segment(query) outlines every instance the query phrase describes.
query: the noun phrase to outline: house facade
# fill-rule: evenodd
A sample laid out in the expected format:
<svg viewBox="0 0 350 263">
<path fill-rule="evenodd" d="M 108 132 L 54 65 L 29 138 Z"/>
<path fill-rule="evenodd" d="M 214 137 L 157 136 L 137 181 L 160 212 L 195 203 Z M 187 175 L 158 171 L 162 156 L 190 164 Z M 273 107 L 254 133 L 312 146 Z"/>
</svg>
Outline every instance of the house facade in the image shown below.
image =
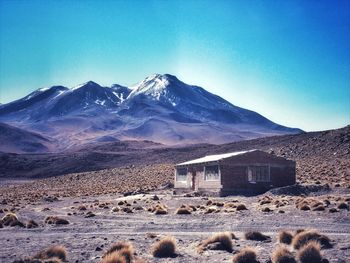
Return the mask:
<svg viewBox="0 0 350 263">
<path fill-rule="evenodd" d="M 175 168 L 174 188 L 177 193 L 195 191 L 220 196 L 224 196 L 234 194 L 257 194 L 265 192 L 273 188 L 296 184 L 296 164 L 294 161 L 273 155 L 260 150 L 245 151 L 214 155 L 207 156 L 197 159 L 177 164 Z"/>
</svg>

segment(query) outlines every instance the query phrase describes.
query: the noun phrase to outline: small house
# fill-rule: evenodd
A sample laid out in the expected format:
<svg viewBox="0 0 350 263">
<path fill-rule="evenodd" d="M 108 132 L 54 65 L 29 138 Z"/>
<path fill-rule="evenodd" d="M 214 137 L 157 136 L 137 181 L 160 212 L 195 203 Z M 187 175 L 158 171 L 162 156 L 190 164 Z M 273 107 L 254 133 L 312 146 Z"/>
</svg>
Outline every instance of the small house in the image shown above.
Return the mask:
<svg viewBox="0 0 350 263">
<path fill-rule="evenodd" d="M 215 155 L 211 155 L 177 164 L 175 167 L 175 179 L 174 188 L 177 193 L 194 191 L 204 193 L 208 193 L 212 195 L 223 196 L 234 194 L 257 194 L 265 192 L 272 188 L 296 184 L 296 162 L 259 150 L 249 150 Z"/>
</svg>

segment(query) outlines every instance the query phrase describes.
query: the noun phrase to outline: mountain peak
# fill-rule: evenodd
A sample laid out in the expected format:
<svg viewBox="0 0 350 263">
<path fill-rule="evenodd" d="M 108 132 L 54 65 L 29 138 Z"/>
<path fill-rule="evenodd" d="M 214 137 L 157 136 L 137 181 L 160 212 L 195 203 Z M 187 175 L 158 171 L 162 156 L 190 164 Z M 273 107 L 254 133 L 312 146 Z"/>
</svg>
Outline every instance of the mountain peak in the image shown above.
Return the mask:
<svg viewBox="0 0 350 263">
<path fill-rule="evenodd" d="M 100 87 L 100 85 L 95 82 L 90 80 L 90 81 L 84 83 L 79 85 L 72 88 L 70 89 L 73 91 L 79 89 L 83 87 L 93 87 L 97 86 Z"/>
<path fill-rule="evenodd" d="M 163 86 L 167 86 L 169 83 L 170 82 L 175 81 L 179 81 L 177 77 L 173 75 L 169 74 L 162 74 L 156 73 L 147 77 L 136 86 L 139 86 L 144 85 L 144 84 L 152 82 L 155 82 L 159 84 L 163 84 Z"/>
<path fill-rule="evenodd" d="M 145 79 L 135 86 L 129 96 L 131 97 L 140 94 L 150 95 L 154 97 L 158 97 L 159 99 L 160 94 L 163 93 L 170 84 L 172 76 L 167 74 L 163 75 L 164 74 L 153 74 Z"/>
</svg>

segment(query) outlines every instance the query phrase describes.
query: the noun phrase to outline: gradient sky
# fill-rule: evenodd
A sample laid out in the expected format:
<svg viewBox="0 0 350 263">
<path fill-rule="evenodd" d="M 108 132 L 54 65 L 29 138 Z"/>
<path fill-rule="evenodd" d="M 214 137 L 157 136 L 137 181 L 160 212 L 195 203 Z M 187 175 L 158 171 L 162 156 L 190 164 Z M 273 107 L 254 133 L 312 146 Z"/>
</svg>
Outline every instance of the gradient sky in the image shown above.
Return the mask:
<svg viewBox="0 0 350 263">
<path fill-rule="evenodd" d="M 132 85 L 154 73 L 167 73 L 175 75 L 186 83 L 199 85 L 238 106 L 253 110 L 282 125 L 301 128 L 308 131 L 337 128 L 350 124 L 350 1 L 188 1 L 12 1 L 0 0 L 0 103 L 6 103 L 24 96 L 37 88 L 60 84 L 70 87 L 92 79 L 102 85 L 117 83 L 124 85 Z"/>
</svg>

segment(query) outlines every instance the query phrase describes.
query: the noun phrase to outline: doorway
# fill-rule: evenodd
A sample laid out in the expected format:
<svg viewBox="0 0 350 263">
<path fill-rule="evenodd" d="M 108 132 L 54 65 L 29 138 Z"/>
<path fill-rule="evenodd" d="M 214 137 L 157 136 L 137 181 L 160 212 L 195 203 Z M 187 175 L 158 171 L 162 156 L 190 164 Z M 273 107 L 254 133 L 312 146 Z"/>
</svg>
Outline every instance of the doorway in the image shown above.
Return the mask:
<svg viewBox="0 0 350 263">
<path fill-rule="evenodd" d="M 194 191 L 198 191 L 198 183 L 196 171 L 194 171 L 196 170 L 192 171 L 192 180 L 191 184 L 193 192 Z"/>
</svg>

